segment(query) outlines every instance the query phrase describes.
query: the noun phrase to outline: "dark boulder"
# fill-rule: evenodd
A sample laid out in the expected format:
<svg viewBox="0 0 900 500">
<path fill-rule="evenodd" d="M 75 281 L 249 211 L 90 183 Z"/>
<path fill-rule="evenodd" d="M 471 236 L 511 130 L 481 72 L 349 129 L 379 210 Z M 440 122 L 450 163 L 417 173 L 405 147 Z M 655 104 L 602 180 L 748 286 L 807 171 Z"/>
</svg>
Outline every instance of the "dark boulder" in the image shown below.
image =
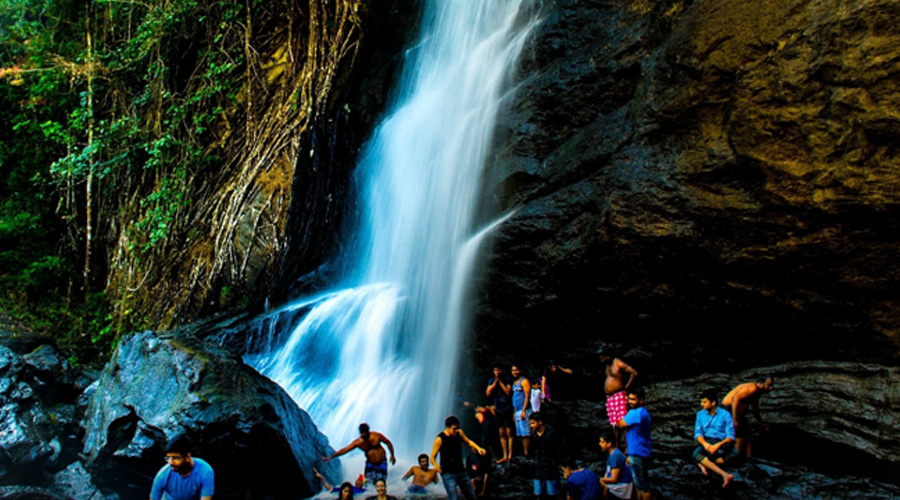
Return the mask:
<svg viewBox="0 0 900 500">
<path fill-rule="evenodd" d="M 71 366 L 47 339 L 28 333 L 16 333 L 4 331 L 0 336 L 0 484 L 35 484 L 42 480 L 44 474 L 53 473 L 63 468 L 73 461 L 80 448 L 81 431 L 75 403 L 78 395 L 91 380 L 90 375 Z"/>
<path fill-rule="evenodd" d="M 281 388 L 245 365 L 224 349 L 188 336 L 143 332 L 124 338 L 98 382 L 85 417 L 86 434 L 84 448 L 88 470 L 103 481 L 102 487 L 114 489 L 124 498 L 145 496 L 156 473 L 163 464 L 165 442 L 176 434 L 185 433 L 195 442 L 195 455 L 208 461 L 216 472 L 216 498 L 233 499 L 270 498 L 299 498 L 312 495 L 320 489 L 312 477 L 313 466 L 335 481 L 339 476 L 337 464 L 322 464 L 319 459 L 332 451 L 324 437 L 309 418 Z"/>
</svg>

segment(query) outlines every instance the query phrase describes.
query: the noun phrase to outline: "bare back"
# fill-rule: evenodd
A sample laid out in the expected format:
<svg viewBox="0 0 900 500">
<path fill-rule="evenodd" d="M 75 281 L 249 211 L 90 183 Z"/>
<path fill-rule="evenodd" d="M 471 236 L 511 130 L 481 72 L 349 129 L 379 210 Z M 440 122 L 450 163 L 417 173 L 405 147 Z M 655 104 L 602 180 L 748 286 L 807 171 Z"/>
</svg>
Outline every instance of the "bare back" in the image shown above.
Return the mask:
<svg viewBox="0 0 900 500">
<path fill-rule="evenodd" d="M 762 393 L 754 382 L 747 382 L 737 386 L 728 393 L 722 401 L 722 405 L 730 407 L 734 404 L 735 400 L 739 400 L 737 411 L 739 413 L 745 412 L 750 404 L 757 404 Z"/>
</svg>

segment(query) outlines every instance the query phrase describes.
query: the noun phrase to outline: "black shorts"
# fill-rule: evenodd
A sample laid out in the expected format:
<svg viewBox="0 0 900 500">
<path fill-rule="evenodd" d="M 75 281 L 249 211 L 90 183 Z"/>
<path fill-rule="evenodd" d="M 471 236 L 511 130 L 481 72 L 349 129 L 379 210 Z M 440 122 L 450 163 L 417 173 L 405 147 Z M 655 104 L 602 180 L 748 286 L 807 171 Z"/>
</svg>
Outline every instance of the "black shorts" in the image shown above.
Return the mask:
<svg viewBox="0 0 900 500">
<path fill-rule="evenodd" d="M 495 411 L 498 422 L 498 427 L 514 428 L 513 410 L 512 409 L 507 412 Z"/>
</svg>

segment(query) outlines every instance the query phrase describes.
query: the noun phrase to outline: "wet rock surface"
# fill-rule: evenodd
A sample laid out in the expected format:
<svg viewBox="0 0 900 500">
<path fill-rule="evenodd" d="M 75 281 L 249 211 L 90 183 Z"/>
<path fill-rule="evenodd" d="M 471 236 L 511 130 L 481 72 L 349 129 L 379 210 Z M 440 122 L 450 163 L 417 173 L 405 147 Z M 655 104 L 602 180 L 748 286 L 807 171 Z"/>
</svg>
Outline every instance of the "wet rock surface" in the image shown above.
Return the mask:
<svg viewBox="0 0 900 500">
<path fill-rule="evenodd" d="M 653 457 L 651 475 L 655 498 L 680 499 L 722 498 L 795 499 L 900 498 L 900 486 L 894 483 L 900 470 L 895 434 L 891 430 L 897 417 L 898 391 L 891 383 L 897 376 L 897 368 L 861 364 L 812 362 L 787 364 L 748 371 L 736 375 L 712 374 L 647 386 L 646 406 L 652 418 Z M 705 389 L 715 389 L 723 395 L 733 386 L 764 374 L 775 377 L 776 389 L 763 397 L 761 415 L 770 427 L 762 432 L 751 415 L 750 421 L 755 430 L 754 458 L 727 464 L 724 469 L 735 475 L 735 482 L 723 491 L 721 478 L 713 474 L 705 478 L 692 460 L 694 419 L 699 409 L 699 394 Z M 557 401 L 541 410 L 551 425 L 565 433 L 570 456 L 581 466 L 591 468 L 600 475 L 605 470 L 605 456 L 597 444 L 600 432 L 609 429 L 604 403 L 596 400 Z M 527 498 L 530 492 L 531 462 L 519 456 L 510 466 L 498 467 L 494 495 L 499 498 Z"/>
<path fill-rule="evenodd" d="M 47 339 L 25 332 L 1 331 L 0 336 L 0 485 L 24 484 L 40 482 L 45 475 L 54 473 L 64 468 L 72 461 L 80 448 L 80 439 L 83 434 L 78 424 L 77 395 L 91 382 L 91 376 L 73 367 Z"/>
<path fill-rule="evenodd" d="M 153 477 L 162 465 L 164 443 L 176 434 L 185 433 L 193 439 L 196 449 L 194 455 L 208 461 L 216 471 L 216 499 L 293 498 L 309 496 L 319 490 L 312 477 L 312 468 L 316 467 L 328 477 L 338 477 L 337 464 L 322 464 L 319 459 L 333 451 L 308 417 L 277 385 L 253 371 L 225 350 L 191 337 L 143 332 L 124 339 L 97 384 L 85 417 L 86 436 L 84 442 L 87 470 L 104 481 L 103 487 L 117 491 L 124 498 L 135 498 L 146 494 Z"/>
<path fill-rule="evenodd" d="M 519 86 L 498 137 L 488 196 L 500 208 L 518 210 L 499 230 L 487 272 L 479 287 L 476 346 L 543 345 L 552 336 L 554 355 L 573 355 L 605 340 L 644 348 L 661 366 L 657 376 L 678 377 L 709 371 L 730 371 L 800 359 L 869 360 L 895 363 L 900 329 L 898 276 L 898 190 L 895 117 L 900 102 L 897 4 L 888 0 L 771 2 L 642 0 L 602 2 L 559 0 L 542 3 L 542 19 L 521 62 Z M 524 360 L 543 364 L 546 354 L 523 348 L 519 353 Z"/>
</svg>

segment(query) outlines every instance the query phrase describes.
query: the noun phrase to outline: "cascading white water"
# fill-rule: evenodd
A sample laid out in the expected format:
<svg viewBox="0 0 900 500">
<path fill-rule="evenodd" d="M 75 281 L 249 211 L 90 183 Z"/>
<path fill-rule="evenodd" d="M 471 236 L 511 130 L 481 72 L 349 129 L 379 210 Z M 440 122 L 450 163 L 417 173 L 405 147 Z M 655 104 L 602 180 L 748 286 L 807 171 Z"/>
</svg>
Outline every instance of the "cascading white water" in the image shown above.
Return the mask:
<svg viewBox="0 0 900 500">
<path fill-rule="evenodd" d="M 473 226 L 485 159 L 496 120 L 510 82 L 514 64 L 534 21 L 522 10 L 530 7 L 529 0 L 432 0 L 427 2 L 420 44 L 409 53 L 394 109 L 368 142 L 357 170 L 365 210 L 355 252 L 340 289 L 306 301 L 311 308 L 280 348 L 262 355 L 248 356 L 247 361 L 287 390 L 338 448 L 356 436 L 358 423 L 365 421 L 391 438 L 408 458 L 429 449 L 448 412 L 456 374 L 461 333 L 466 328 L 466 295 L 479 244 L 493 226 L 477 231 Z"/>
</svg>

